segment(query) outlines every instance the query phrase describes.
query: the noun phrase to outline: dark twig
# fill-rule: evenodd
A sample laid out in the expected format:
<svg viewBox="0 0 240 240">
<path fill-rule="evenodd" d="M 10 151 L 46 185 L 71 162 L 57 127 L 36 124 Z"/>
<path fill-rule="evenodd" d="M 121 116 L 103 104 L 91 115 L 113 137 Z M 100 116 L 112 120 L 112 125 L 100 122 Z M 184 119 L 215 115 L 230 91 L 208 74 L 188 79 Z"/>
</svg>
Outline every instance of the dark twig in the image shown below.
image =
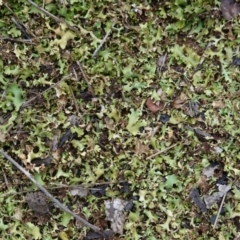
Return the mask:
<svg viewBox="0 0 240 240">
<path fill-rule="evenodd" d="M 30 0 L 27 0 L 29 3 L 35 7 L 40 11 L 46 15 L 50 17 L 57 22 L 60 23 L 66 24 L 68 28 L 75 32 L 78 36 L 81 36 L 81 33 L 75 28 L 70 25 L 70 24 L 63 20 L 57 17 L 49 12 L 43 8 L 37 5 L 37 4 Z"/>
<path fill-rule="evenodd" d="M 79 79 L 77 74 L 75 68 L 73 68 L 73 72 L 76 79 L 78 82 Z"/>
<path fill-rule="evenodd" d="M 4 171 L 2 169 L 4 179 L 5 181 L 5 183 L 8 189 L 9 189 L 9 184 L 8 180 Z"/>
<path fill-rule="evenodd" d="M 95 97 L 93 89 L 90 84 L 84 70 L 80 62 L 78 61 L 77 63 L 80 69 L 85 81 L 88 86 L 88 88 L 94 98 L 94 95 Z"/>
<path fill-rule="evenodd" d="M 32 33 L 30 29 L 24 25 L 18 17 L 8 5 L 9 4 L 3 3 L 6 8 L 11 12 L 16 20 L 17 20 L 18 24 L 23 25 L 21 26 L 25 26 L 24 27 L 27 31 L 26 32 L 32 36 L 36 38 L 36 36 Z"/>
<path fill-rule="evenodd" d="M 71 74 L 68 75 L 64 77 L 59 81 L 56 83 L 52 85 L 48 88 L 42 92 L 38 94 L 38 95 L 23 103 L 21 107 L 26 107 L 27 105 L 38 97 L 42 95 L 46 92 L 52 88 L 53 88 L 61 82 L 65 80 L 69 77 L 73 75 Z"/>
<path fill-rule="evenodd" d="M 0 36 L 0 40 L 8 41 L 13 42 L 21 43 L 33 45 L 35 45 L 37 44 L 31 41 L 33 40 L 29 39 L 25 39 L 27 40 L 21 39 L 14 39 Z"/>
<path fill-rule="evenodd" d="M 0 148 L 0 154 L 6 158 L 8 160 L 23 173 L 38 187 L 41 191 L 45 193 L 47 197 L 48 197 L 62 210 L 68 213 L 84 225 L 90 228 L 94 231 L 100 233 L 102 236 L 101 229 L 95 226 L 90 223 L 73 212 L 65 206 L 53 196 L 41 185 L 33 178 L 31 174 L 16 162 L 15 160 L 2 150 Z"/>
<path fill-rule="evenodd" d="M 72 89 L 71 84 L 69 87 L 71 95 L 72 95 L 73 100 L 77 113 L 78 116 L 80 116 L 79 108 L 74 94 Z"/>
<path fill-rule="evenodd" d="M 176 146 L 178 143 L 176 143 L 164 149 L 159 151 L 152 155 L 146 158 L 148 160 L 158 155 L 166 152 Z"/>
<path fill-rule="evenodd" d="M 76 110 L 78 114 L 79 117 L 80 115 L 80 113 L 79 108 L 77 103 L 76 98 L 71 87 L 70 88 L 70 89 L 74 102 Z M 75 68 L 73 68 L 73 72 L 76 79 L 78 82 L 79 79 L 77 74 Z"/>
<path fill-rule="evenodd" d="M 31 35 L 27 33 L 26 28 L 23 24 L 19 23 L 13 16 L 11 19 L 15 25 L 21 32 L 26 38 L 26 39 L 30 39 L 33 37 Z"/>
</svg>

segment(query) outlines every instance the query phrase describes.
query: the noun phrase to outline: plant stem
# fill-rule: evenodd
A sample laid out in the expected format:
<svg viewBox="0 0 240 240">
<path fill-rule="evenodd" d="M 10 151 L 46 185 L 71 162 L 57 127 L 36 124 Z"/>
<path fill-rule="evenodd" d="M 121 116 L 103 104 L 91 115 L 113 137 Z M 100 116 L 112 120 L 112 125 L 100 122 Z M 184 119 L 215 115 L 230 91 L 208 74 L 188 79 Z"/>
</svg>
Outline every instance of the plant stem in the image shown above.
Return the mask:
<svg viewBox="0 0 240 240">
<path fill-rule="evenodd" d="M 34 179 L 32 175 L 15 161 L 15 160 L 2 150 L 0 148 L 0 154 L 6 158 L 8 160 L 16 167 L 28 177 L 39 189 L 43 192 L 62 210 L 68 213 L 73 216 L 73 217 L 84 225 L 92 229 L 92 230 L 101 234 L 101 229 L 95 226 L 90 223 L 73 212 L 65 206 L 52 195 L 42 186 Z"/>
</svg>

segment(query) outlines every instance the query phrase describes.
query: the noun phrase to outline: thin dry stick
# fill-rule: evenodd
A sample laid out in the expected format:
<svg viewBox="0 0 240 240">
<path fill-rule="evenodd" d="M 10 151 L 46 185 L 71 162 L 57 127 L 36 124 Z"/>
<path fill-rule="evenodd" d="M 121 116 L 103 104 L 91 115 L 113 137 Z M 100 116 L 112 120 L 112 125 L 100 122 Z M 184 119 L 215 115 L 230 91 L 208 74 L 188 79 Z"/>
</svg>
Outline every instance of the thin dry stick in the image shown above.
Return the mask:
<svg viewBox="0 0 240 240">
<path fill-rule="evenodd" d="M 79 79 L 75 69 L 74 67 L 73 70 L 76 80 L 78 81 Z"/>
<path fill-rule="evenodd" d="M 2 150 L 0 148 L 0 153 L 16 167 L 26 175 L 39 189 L 43 192 L 62 210 L 68 213 L 74 217 L 75 219 L 79 221 L 86 226 L 92 229 L 92 230 L 101 234 L 101 229 L 95 226 L 90 223 L 73 212 L 65 206 L 53 196 L 42 186 L 34 179 L 30 173 L 18 164 L 15 160 Z"/>
<path fill-rule="evenodd" d="M 52 186 L 45 188 L 48 190 L 52 190 L 66 188 L 72 189 L 73 188 L 84 188 L 89 190 L 100 189 L 96 187 L 94 188 L 90 187 L 93 186 L 95 186 L 107 184 L 117 184 L 127 182 L 125 181 L 120 181 L 116 182 L 109 182 L 95 183 L 91 183 L 83 184 L 85 183 L 78 185 L 72 185 L 58 184 L 54 184 L 53 182 Z M 24 190 L 26 191 L 14 192 L 7 192 L 9 193 L 0 194 L 0 196 L 1 198 L 9 196 L 18 195 L 31 192 L 33 190 Z"/>
<path fill-rule="evenodd" d="M 79 36 L 81 36 L 81 34 L 78 30 L 73 27 L 68 23 L 65 21 L 61 19 L 60 19 L 43 8 L 39 6 L 35 3 L 30 0 L 26 0 L 40 11 L 50 17 L 57 22 L 59 22 L 67 25 L 67 27 L 73 31 Z"/>
<path fill-rule="evenodd" d="M 80 69 L 85 81 L 88 86 L 89 90 L 92 94 L 93 98 L 94 96 L 94 92 L 88 80 L 84 70 L 80 62 L 78 61 L 77 63 Z"/>
<path fill-rule="evenodd" d="M 83 183 L 79 185 L 72 185 L 56 184 L 51 184 L 55 186 L 54 187 L 50 187 L 49 189 L 60 188 L 79 188 L 77 187 L 81 188 L 94 189 L 91 186 L 97 186 L 113 184 L 117 184 L 127 182 L 125 181 L 115 181 L 117 182 L 112 181 L 114 182 L 109 182 L 93 183 Z M 99 189 L 97 187 L 94 188 L 97 189 L 95 188 Z"/>
<path fill-rule="evenodd" d="M 11 19 L 15 25 L 22 33 L 23 34 L 25 35 L 27 39 L 33 38 L 31 37 L 33 36 L 29 36 L 31 35 L 27 33 L 25 26 L 18 22 L 17 21 L 13 16 Z"/>
<path fill-rule="evenodd" d="M 18 17 L 8 5 L 9 4 L 3 3 L 6 8 L 10 11 L 19 23 L 25 27 L 28 33 L 36 38 L 36 36 L 32 33 L 30 29 L 23 24 Z"/>
<path fill-rule="evenodd" d="M 111 32 L 113 27 L 114 27 L 114 26 L 116 22 L 115 21 L 109 30 L 106 34 L 99 46 L 97 48 L 94 52 L 92 56 L 93 57 L 95 57 L 98 52 L 101 48 L 107 39 Z"/>
<path fill-rule="evenodd" d="M 166 60 L 167 54 L 167 52 L 164 56 L 163 61 L 160 67 L 160 73 L 162 70 L 163 65 L 164 66 Z"/>
<path fill-rule="evenodd" d="M 173 145 L 166 148 L 162 150 L 161 150 L 154 154 L 146 158 L 148 160 L 158 155 L 166 152 L 176 146 L 178 143 L 174 144 Z"/>
<path fill-rule="evenodd" d="M 9 190 L 9 183 L 6 176 L 4 171 L 2 170 L 5 182 L 6 185 Z"/>
<path fill-rule="evenodd" d="M 215 221 L 213 227 L 214 230 L 217 224 L 218 219 L 220 215 L 220 213 L 222 209 L 225 199 L 225 198 L 227 194 L 228 193 L 225 193 L 222 199 L 221 204 L 218 211 Z"/>
<path fill-rule="evenodd" d="M 6 94 L 7 90 L 5 89 L 2 94 L 1 98 L 1 102 L 2 101 Z"/>
<path fill-rule="evenodd" d="M 38 95 L 23 103 L 22 106 L 23 107 L 27 106 L 27 105 L 38 97 L 42 95 L 46 92 L 52 88 L 53 88 L 61 82 L 65 80 L 69 77 L 73 75 L 71 74 L 68 75 L 64 77 L 62 78 L 64 79 L 62 79 L 56 83 L 52 85 L 48 88 L 42 92 L 38 94 Z"/>
<path fill-rule="evenodd" d="M 93 185 L 94 186 L 100 186 L 104 185 L 117 184 L 124 183 L 127 181 L 123 180 L 119 180 L 121 181 L 108 181 L 96 183 L 84 183 L 75 185 L 71 185 L 61 184 L 52 183 L 47 189 L 62 188 L 62 187 L 65 188 L 84 188 L 93 189 Z M 95 188 L 99 189 L 98 188 L 98 187 L 94 187 Z"/>
<path fill-rule="evenodd" d="M 76 99 L 71 86 L 69 86 L 70 92 L 72 96 L 73 100 L 77 113 L 78 116 L 80 116 L 79 108 L 77 103 L 76 100 Z"/>
<path fill-rule="evenodd" d="M 0 36 L 0 40 L 8 41 L 12 42 L 23 43 L 25 44 L 36 45 L 36 43 L 33 43 L 31 39 L 27 40 L 29 39 L 26 40 L 22 39 L 23 40 L 19 39 L 16 39 L 8 38 Z"/>
</svg>

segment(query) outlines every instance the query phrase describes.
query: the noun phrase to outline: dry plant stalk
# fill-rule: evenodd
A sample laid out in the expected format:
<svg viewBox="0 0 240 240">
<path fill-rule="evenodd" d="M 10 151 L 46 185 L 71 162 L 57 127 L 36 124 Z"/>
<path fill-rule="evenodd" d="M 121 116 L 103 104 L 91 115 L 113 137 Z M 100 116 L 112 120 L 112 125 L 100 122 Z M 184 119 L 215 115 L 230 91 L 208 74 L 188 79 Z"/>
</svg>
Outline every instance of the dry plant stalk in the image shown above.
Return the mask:
<svg viewBox="0 0 240 240">
<path fill-rule="evenodd" d="M 27 0 L 29 3 L 35 7 L 40 11 L 46 15 L 50 17 L 57 22 L 66 24 L 68 28 L 72 30 L 74 32 L 79 36 L 81 36 L 81 34 L 77 29 L 73 27 L 68 23 L 65 21 L 61 19 L 60 19 L 43 8 L 37 5 L 37 4 L 30 0 Z"/>
<path fill-rule="evenodd" d="M 101 48 L 107 39 L 111 32 L 113 27 L 114 27 L 115 23 L 115 21 L 112 26 L 109 31 L 108 31 L 100 44 L 94 52 L 92 56 L 93 57 L 95 57 L 98 52 Z"/>
<path fill-rule="evenodd" d="M 82 74 L 86 83 L 88 86 L 88 88 L 94 98 L 94 95 L 95 97 L 93 89 L 90 84 L 88 80 L 84 70 L 80 62 L 78 61 L 77 63 Z"/>
<path fill-rule="evenodd" d="M 2 150 L 0 148 L 0 154 L 8 160 L 23 173 L 38 187 L 41 191 L 45 193 L 47 197 L 48 197 L 62 210 L 68 213 L 84 225 L 90 228 L 94 231 L 102 235 L 102 233 L 101 229 L 90 223 L 73 212 L 65 206 L 52 195 L 41 185 L 33 178 L 31 174 L 16 162 L 15 160 Z"/>
<path fill-rule="evenodd" d="M 3 2 L 4 6 L 10 11 L 18 22 L 19 23 L 24 26 L 29 34 L 36 38 L 35 34 L 25 25 L 24 25 L 18 17 L 8 5 L 6 2 Z"/>
<path fill-rule="evenodd" d="M 37 44 L 31 41 L 33 40 L 16 39 L 4 37 L 0 36 L 0 40 L 14 42 L 18 43 L 22 43 L 31 45 L 35 45 Z"/>
<path fill-rule="evenodd" d="M 23 103 L 21 107 L 26 107 L 27 105 L 38 97 L 42 95 L 46 92 L 52 88 L 53 88 L 61 82 L 67 79 L 67 78 L 72 76 L 72 74 L 70 74 L 64 77 L 59 81 L 56 83 L 55 83 L 48 88 L 42 92 L 40 93 L 36 96 Z"/>
<path fill-rule="evenodd" d="M 166 152 L 176 146 L 178 143 L 176 143 L 164 149 L 159 151 L 152 155 L 146 158 L 148 160 L 158 155 Z"/>
<path fill-rule="evenodd" d="M 227 193 L 225 193 L 222 199 L 221 204 L 218 211 L 215 221 L 213 227 L 213 229 L 215 229 L 220 215 L 224 202 L 226 197 Z"/>
<path fill-rule="evenodd" d="M 77 113 L 78 116 L 80 116 L 80 113 L 78 105 L 73 91 L 71 85 L 69 85 L 70 92 L 72 96 L 73 100 Z"/>
</svg>

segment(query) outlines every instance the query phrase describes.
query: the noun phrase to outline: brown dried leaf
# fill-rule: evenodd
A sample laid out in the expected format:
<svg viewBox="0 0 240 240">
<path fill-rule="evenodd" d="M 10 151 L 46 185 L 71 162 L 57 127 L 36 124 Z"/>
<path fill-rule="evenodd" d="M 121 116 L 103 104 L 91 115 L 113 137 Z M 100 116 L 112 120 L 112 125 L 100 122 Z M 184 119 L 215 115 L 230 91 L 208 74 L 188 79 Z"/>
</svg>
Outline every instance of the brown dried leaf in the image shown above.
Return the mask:
<svg viewBox="0 0 240 240">
<path fill-rule="evenodd" d="M 209 143 L 205 142 L 204 141 L 201 147 L 201 149 L 203 152 L 208 154 L 211 153 L 211 145 Z"/>
<path fill-rule="evenodd" d="M 225 106 L 224 102 L 221 100 L 216 100 L 218 101 L 214 101 L 212 104 L 213 108 L 224 108 Z"/>
<path fill-rule="evenodd" d="M 207 182 L 207 177 L 203 175 L 202 174 L 197 182 L 198 187 L 202 190 L 203 193 L 206 193 L 209 189 L 210 187 L 208 183 Z"/>
<path fill-rule="evenodd" d="M 149 147 L 141 142 L 140 140 L 136 139 L 135 146 L 135 152 L 137 155 L 146 154 L 149 152 Z"/>
<path fill-rule="evenodd" d="M 173 105 L 173 107 L 177 109 L 182 108 L 183 108 L 183 106 L 188 99 L 188 98 L 183 92 L 174 100 Z"/>
<path fill-rule="evenodd" d="M 164 106 L 164 103 L 162 102 L 156 103 L 155 104 L 151 98 L 148 98 L 146 102 L 146 105 L 149 111 L 153 112 L 157 112 L 158 111 L 163 110 Z"/>
<path fill-rule="evenodd" d="M 157 90 L 157 94 L 160 98 L 160 100 L 165 101 L 167 100 L 166 94 L 164 92 L 161 88 Z"/>
<path fill-rule="evenodd" d="M 230 27 L 228 31 L 228 35 L 227 33 L 228 37 L 228 39 L 233 41 L 234 39 L 235 41 L 235 37 L 231 27 Z"/>
<path fill-rule="evenodd" d="M 17 207 L 13 216 L 14 219 L 21 221 L 23 216 L 23 212 L 22 209 Z"/>
<path fill-rule="evenodd" d="M 63 90 L 60 86 L 57 85 L 54 87 L 56 91 L 56 95 L 59 99 L 63 94 L 64 96 L 64 91 Z"/>
</svg>

